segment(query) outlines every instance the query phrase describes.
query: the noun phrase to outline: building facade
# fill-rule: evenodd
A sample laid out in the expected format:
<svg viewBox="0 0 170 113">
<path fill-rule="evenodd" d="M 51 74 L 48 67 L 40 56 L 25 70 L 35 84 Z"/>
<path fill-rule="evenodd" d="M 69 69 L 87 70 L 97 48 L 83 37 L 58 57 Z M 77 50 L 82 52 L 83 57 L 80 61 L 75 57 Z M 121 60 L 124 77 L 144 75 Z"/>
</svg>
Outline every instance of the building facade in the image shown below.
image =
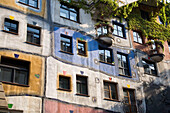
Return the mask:
<svg viewBox="0 0 170 113">
<path fill-rule="evenodd" d="M 164 59 L 158 62 L 153 61 L 149 53 L 149 48 L 146 44 L 148 39 L 144 36 L 142 36 L 140 30 L 128 30 L 128 20 L 126 19 L 121 20 L 119 17 L 115 17 L 109 20 L 109 24 L 105 23 L 99 23 L 99 20 L 94 18 L 91 14 L 87 13 L 83 9 L 71 6 L 64 2 L 56 0 L 7 0 L 1 0 L 0 3 L 0 62 L 0 112 L 5 113 L 92 113 L 169 113 L 170 111 L 169 107 L 170 101 L 169 92 L 170 58 L 168 41 L 165 41 L 164 45 Z M 141 4 L 135 11 L 151 7 L 146 4 Z M 128 2 L 124 1 L 127 5 L 134 2 L 137 0 L 133 0 Z M 119 6 L 123 6 L 121 3 Z M 150 11 L 144 10 L 146 12 Z"/>
</svg>

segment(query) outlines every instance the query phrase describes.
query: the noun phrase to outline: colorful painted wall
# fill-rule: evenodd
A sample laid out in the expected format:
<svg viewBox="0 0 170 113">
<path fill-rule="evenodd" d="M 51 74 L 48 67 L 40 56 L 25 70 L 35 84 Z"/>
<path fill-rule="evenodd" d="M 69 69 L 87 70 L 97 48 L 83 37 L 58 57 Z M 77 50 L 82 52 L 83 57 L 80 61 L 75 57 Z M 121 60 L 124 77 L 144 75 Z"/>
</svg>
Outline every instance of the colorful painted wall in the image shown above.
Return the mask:
<svg viewBox="0 0 170 113">
<path fill-rule="evenodd" d="M 6 50 L 1 50 L 0 52 L 0 56 L 4 56 L 9 57 L 16 59 L 28 61 L 30 62 L 29 77 L 28 81 L 29 81 L 27 86 L 17 84 L 7 83 L 3 83 L 3 86 L 5 93 L 6 96 L 11 95 L 32 95 L 41 96 L 43 95 L 44 87 L 44 70 L 45 70 L 44 66 L 45 59 L 42 57 L 30 54 L 23 53 L 21 52 Z M 15 54 L 19 55 L 17 59 L 14 54 Z"/>
<path fill-rule="evenodd" d="M 119 74 L 118 69 L 118 65 L 117 52 L 120 52 L 124 54 L 128 55 L 130 75 L 133 76 L 133 79 L 139 78 L 137 76 L 136 68 L 135 70 L 134 66 L 136 65 L 134 57 L 134 52 L 131 50 L 127 50 L 119 48 L 114 47 L 110 47 L 108 48 L 112 49 L 112 60 L 114 61 L 113 64 L 109 64 L 100 62 L 99 57 L 99 43 L 95 40 L 88 36 L 82 34 L 73 30 L 71 30 L 63 28 L 55 27 L 54 30 L 54 56 L 58 58 L 59 60 L 75 65 L 79 66 L 84 67 L 98 71 L 114 76 L 118 76 Z M 61 34 L 63 34 L 72 37 L 72 54 L 65 53 L 61 51 Z M 82 56 L 77 54 L 77 39 L 79 39 L 83 40 L 87 42 L 87 56 Z"/>
<path fill-rule="evenodd" d="M 45 17 L 46 4 L 46 0 L 38 0 L 38 5 L 39 3 L 38 8 L 38 9 L 30 7 L 26 5 L 19 3 L 18 0 L 1 0 L 0 2 L 0 6 L 1 6 L 5 7 L 10 8 L 21 11 L 22 12 L 27 14 L 30 13 L 36 15 L 38 15 L 42 17 Z"/>
</svg>

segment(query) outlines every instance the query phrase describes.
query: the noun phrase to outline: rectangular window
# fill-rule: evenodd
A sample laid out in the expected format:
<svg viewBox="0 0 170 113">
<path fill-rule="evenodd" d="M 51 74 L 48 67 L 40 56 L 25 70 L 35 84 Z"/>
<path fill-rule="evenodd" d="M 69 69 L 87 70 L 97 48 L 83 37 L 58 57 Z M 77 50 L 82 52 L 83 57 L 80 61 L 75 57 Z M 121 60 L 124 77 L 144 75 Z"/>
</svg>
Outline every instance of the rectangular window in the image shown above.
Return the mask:
<svg viewBox="0 0 170 113">
<path fill-rule="evenodd" d="M 129 72 L 128 63 L 127 55 L 119 53 L 117 53 L 118 61 L 119 70 L 119 74 L 122 75 L 129 76 Z"/>
<path fill-rule="evenodd" d="M 120 37 L 125 38 L 125 30 L 123 25 L 113 22 L 113 26 L 114 30 L 113 31 L 113 35 L 119 36 Z"/>
<path fill-rule="evenodd" d="M 77 47 L 79 56 L 80 55 L 87 56 L 87 45 L 85 44 L 88 44 L 84 41 L 78 40 L 78 44 Z"/>
<path fill-rule="evenodd" d="M 135 31 L 133 31 L 133 38 L 135 42 L 142 44 L 143 43 L 142 39 L 141 34 Z"/>
<path fill-rule="evenodd" d="M 18 34 L 18 26 L 19 22 L 17 21 L 6 18 L 5 17 L 4 26 L 4 31 L 11 33 Z"/>
<path fill-rule="evenodd" d="M 118 100 L 117 86 L 117 84 L 116 83 L 106 82 L 104 80 L 104 95 L 105 99 L 114 100 Z"/>
<path fill-rule="evenodd" d="M 40 27 L 29 25 L 27 25 L 27 42 L 32 44 L 39 45 L 40 45 Z"/>
<path fill-rule="evenodd" d="M 107 49 L 105 48 L 99 47 L 99 58 L 101 62 L 110 63 L 112 63 L 113 62 L 112 57 L 112 50 L 111 49 Z"/>
<path fill-rule="evenodd" d="M 60 16 L 68 19 L 71 20 L 78 22 L 78 16 L 79 12 L 78 14 L 78 9 L 74 8 L 70 8 L 62 4 L 61 3 L 60 10 Z"/>
<path fill-rule="evenodd" d="M 124 89 L 126 88 L 123 89 L 124 95 L 124 105 L 125 113 L 137 113 L 137 110 L 135 97 L 134 90 L 130 89 Z"/>
<path fill-rule="evenodd" d="M 142 61 L 144 69 L 144 73 L 146 74 L 157 75 L 156 68 L 155 62 L 154 64 L 153 62 L 143 59 Z"/>
<path fill-rule="evenodd" d="M 1 59 L 0 70 L 0 81 L 2 81 L 14 83 L 26 85 L 28 85 L 28 83 L 29 69 L 30 63 L 26 61 L 13 59 L 14 58 L 4 57 L 2 55 Z"/>
<path fill-rule="evenodd" d="M 98 36 L 103 35 L 109 34 L 108 33 L 108 27 L 106 26 L 102 26 L 98 28 L 97 29 L 97 34 Z"/>
<path fill-rule="evenodd" d="M 72 37 L 71 37 L 61 34 L 61 50 L 65 52 L 72 53 Z"/>
<path fill-rule="evenodd" d="M 88 91 L 87 82 L 87 77 L 81 76 L 76 76 L 76 80 L 77 90 L 77 94 L 88 95 Z"/>
<path fill-rule="evenodd" d="M 38 8 L 38 0 L 19 0 L 19 3 L 21 3 L 28 6 L 35 8 Z"/>
<path fill-rule="evenodd" d="M 59 75 L 59 89 L 68 91 L 72 90 L 70 88 L 70 77 Z"/>
</svg>

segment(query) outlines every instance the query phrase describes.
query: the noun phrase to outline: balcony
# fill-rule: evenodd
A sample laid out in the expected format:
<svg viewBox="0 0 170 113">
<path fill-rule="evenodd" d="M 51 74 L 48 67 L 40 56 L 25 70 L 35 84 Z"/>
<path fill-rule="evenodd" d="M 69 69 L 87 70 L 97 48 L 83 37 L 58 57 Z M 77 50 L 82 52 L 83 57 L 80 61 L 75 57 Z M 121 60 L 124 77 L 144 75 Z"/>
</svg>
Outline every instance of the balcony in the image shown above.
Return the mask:
<svg viewBox="0 0 170 113">
<path fill-rule="evenodd" d="M 148 45 L 149 51 L 149 57 L 155 62 L 161 62 L 163 59 L 165 55 L 163 54 L 164 52 L 164 47 L 163 43 L 165 43 L 161 40 L 149 40 L 146 44 Z"/>
<path fill-rule="evenodd" d="M 103 46 L 110 47 L 112 44 L 114 40 L 114 36 L 112 35 L 113 31 L 113 26 L 107 23 L 99 23 L 95 25 L 95 28 L 97 32 L 96 35 L 96 39 L 99 43 L 100 44 Z"/>
</svg>

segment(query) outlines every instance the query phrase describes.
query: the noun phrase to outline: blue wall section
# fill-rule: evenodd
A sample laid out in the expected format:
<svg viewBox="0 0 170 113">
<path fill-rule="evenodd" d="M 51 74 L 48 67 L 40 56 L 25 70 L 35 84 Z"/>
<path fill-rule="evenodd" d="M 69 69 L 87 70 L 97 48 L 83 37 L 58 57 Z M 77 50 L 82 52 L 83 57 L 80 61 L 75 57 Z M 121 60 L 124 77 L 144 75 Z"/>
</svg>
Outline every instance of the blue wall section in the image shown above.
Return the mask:
<svg viewBox="0 0 170 113">
<path fill-rule="evenodd" d="M 129 54 L 128 53 L 127 50 L 125 50 L 117 48 L 112 47 L 111 49 L 113 50 L 113 57 L 115 64 L 115 65 L 108 64 L 99 62 L 99 63 L 98 64 L 94 63 L 95 58 L 96 59 L 99 61 L 99 53 L 98 42 L 87 36 L 83 35 L 80 33 L 72 30 L 61 28 L 55 27 L 54 30 L 55 49 L 55 56 L 64 60 L 72 63 L 75 64 L 85 67 L 92 68 L 96 70 L 101 71 L 110 75 L 117 76 L 119 76 L 118 67 L 117 51 L 122 53 L 128 54 L 130 71 L 132 71 L 136 73 L 136 69 L 133 68 L 133 64 L 134 66 L 135 64 L 134 54 L 132 50 Z M 72 49 L 73 55 L 61 52 L 60 39 L 61 39 L 60 36 L 62 34 L 72 37 L 72 44 L 73 48 Z M 88 48 L 88 55 L 87 57 L 81 56 L 77 54 L 77 38 L 81 38 L 87 42 Z"/>
</svg>

